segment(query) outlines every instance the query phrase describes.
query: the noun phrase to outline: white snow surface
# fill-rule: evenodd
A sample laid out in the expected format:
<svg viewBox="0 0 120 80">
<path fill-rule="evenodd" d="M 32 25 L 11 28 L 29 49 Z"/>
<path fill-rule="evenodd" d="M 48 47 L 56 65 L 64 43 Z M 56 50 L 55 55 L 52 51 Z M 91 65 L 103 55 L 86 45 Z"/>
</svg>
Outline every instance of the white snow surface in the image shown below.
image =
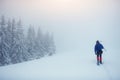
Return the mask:
<svg viewBox="0 0 120 80">
<path fill-rule="evenodd" d="M 120 80 L 120 75 L 119 77 L 120 71 L 119 69 L 120 67 L 119 59 L 120 55 L 117 54 L 119 53 L 112 51 L 114 52 L 108 53 L 110 52 L 104 52 L 103 55 L 103 65 L 97 66 L 96 63 L 96 57 L 93 52 L 89 53 L 73 52 L 59 53 L 55 54 L 52 56 L 47 56 L 43 58 L 17 64 L 5 66 L 0 67 L 0 80 Z"/>
</svg>

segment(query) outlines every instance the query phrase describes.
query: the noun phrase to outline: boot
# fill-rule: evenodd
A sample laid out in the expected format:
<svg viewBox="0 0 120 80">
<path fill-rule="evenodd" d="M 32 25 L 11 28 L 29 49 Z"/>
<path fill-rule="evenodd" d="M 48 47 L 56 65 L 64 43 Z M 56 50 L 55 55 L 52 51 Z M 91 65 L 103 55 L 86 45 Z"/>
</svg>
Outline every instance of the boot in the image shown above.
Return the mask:
<svg viewBox="0 0 120 80">
<path fill-rule="evenodd" d="M 97 60 L 97 65 L 99 65 L 99 60 Z"/>
<path fill-rule="evenodd" d="M 99 65 L 99 61 L 100 61 L 98 56 L 97 59 L 97 65 Z"/>
</svg>

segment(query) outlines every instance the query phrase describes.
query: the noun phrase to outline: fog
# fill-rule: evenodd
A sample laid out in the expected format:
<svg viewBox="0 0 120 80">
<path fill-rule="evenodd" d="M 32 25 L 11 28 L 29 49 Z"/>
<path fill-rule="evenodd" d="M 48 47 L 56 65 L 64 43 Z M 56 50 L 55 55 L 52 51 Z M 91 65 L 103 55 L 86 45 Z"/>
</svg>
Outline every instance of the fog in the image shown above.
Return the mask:
<svg viewBox="0 0 120 80">
<path fill-rule="evenodd" d="M 120 5 L 120 1 L 118 0 L 0 0 L 0 15 L 4 15 L 7 18 L 15 18 L 16 20 L 21 19 L 23 23 L 23 27 L 26 29 L 29 25 L 29 24 L 33 25 L 36 29 L 40 26 L 41 27 L 43 31 L 47 31 L 53 33 L 55 41 L 57 52 L 69 52 L 73 51 L 86 52 L 93 51 L 94 45 L 96 40 L 100 40 L 107 50 L 120 50 Z"/>
</svg>

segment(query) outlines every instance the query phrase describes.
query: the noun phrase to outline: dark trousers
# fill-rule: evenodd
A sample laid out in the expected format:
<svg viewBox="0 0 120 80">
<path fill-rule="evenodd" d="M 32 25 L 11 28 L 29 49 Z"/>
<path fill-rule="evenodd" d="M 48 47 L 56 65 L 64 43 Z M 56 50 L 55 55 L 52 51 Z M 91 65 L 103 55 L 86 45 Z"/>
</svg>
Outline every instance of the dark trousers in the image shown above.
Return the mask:
<svg viewBox="0 0 120 80">
<path fill-rule="evenodd" d="M 98 62 L 102 63 L 102 54 L 103 52 L 101 50 L 97 52 L 97 62 L 100 63 Z"/>
</svg>

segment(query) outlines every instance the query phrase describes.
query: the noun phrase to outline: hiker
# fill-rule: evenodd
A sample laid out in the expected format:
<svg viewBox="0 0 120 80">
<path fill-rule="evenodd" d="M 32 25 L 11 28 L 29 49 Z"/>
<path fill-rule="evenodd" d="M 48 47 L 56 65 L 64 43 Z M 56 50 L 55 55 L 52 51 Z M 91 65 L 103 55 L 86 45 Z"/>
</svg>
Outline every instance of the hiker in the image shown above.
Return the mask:
<svg viewBox="0 0 120 80">
<path fill-rule="evenodd" d="M 102 53 L 104 52 L 101 50 L 105 48 L 103 46 L 97 39 L 94 50 L 96 55 L 97 55 L 97 65 L 102 64 Z"/>
</svg>

